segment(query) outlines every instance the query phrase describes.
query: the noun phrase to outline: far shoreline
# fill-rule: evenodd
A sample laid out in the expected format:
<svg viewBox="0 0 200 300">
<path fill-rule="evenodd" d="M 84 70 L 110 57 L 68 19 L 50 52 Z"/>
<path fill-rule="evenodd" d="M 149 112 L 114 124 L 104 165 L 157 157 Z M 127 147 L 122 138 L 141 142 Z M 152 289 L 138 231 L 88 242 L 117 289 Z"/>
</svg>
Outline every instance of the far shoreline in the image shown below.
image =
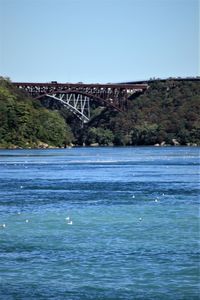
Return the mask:
<svg viewBox="0 0 200 300">
<path fill-rule="evenodd" d="M 51 146 L 47 147 L 22 147 L 18 146 L 8 147 L 0 147 L 0 151 L 3 150 L 62 150 L 66 149 L 83 148 L 138 148 L 136 147 L 151 148 L 174 148 L 193 147 L 197 148 L 200 147 L 200 145 L 195 144 L 185 145 L 172 145 L 168 144 L 163 146 L 164 145 L 159 145 L 155 144 L 157 145 L 94 145 L 77 145 L 62 147 Z"/>
</svg>

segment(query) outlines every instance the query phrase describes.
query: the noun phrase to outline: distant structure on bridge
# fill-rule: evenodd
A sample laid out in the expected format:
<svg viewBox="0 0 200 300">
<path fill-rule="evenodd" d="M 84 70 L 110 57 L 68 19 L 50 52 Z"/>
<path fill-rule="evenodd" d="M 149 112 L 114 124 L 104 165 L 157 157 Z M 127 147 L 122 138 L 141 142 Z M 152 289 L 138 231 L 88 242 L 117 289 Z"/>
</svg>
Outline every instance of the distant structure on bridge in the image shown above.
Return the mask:
<svg viewBox="0 0 200 300">
<path fill-rule="evenodd" d="M 76 115 L 81 121 L 85 123 L 90 120 L 90 102 L 93 101 L 99 102 L 98 103 L 103 106 L 109 106 L 119 111 L 124 111 L 127 105 L 127 101 L 129 97 L 136 93 L 141 93 L 145 91 L 148 87 L 148 83 L 140 83 L 110 84 L 92 84 L 74 83 L 76 84 L 68 83 L 60 83 L 53 81 L 49 83 L 36 83 L 18 82 L 14 82 L 13 85 L 29 93 L 33 98 L 41 100 L 47 98 L 52 99 L 61 103 Z"/>
</svg>

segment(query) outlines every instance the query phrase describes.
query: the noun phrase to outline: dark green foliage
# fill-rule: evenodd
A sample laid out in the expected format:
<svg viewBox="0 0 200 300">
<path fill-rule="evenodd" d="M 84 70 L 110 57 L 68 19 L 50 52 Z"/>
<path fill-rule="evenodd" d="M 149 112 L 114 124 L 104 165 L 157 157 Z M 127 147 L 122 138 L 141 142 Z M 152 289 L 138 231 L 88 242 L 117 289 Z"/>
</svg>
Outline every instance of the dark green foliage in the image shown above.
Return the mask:
<svg viewBox="0 0 200 300">
<path fill-rule="evenodd" d="M 158 81 L 151 83 L 149 89 L 143 94 L 137 97 L 130 99 L 128 104 L 128 108 L 124 113 L 119 113 L 107 110 L 104 110 L 91 121 L 86 136 L 86 140 L 90 141 L 91 135 L 91 131 L 90 127 L 94 127 L 98 128 L 100 133 L 100 128 L 105 130 L 108 129 L 112 132 L 114 137 L 113 140 L 114 145 L 153 145 L 158 143 L 173 144 L 174 138 L 180 145 L 193 144 L 200 144 L 200 81 L 180 81 L 168 80 L 164 82 Z M 91 142 L 96 141 L 94 137 Z"/>
<path fill-rule="evenodd" d="M 113 141 L 114 137 L 114 136 L 111 130 L 107 129 L 104 129 L 100 127 L 98 128 L 93 127 L 89 128 L 87 136 L 85 141 L 87 145 L 98 143 L 100 145 L 111 145 Z"/>
<path fill-rule="evenodd" d="M 56 112 L 49 111 L 41 106 L 41 104 L 35 100 L 29 99 L 27 95 L 17 89 L 15 89 L 9 81 L 2 78 L 0 78 L 0 146 L 11 148 L 16 146 L 21 147 L 35 147 L 42 146 L 43 142 L 51 146 L 55 146 L 59 147 L 70 144 L 72 142 L 73 136 L 69 127 L 61 116 Z"/>
<path fill-rule="evenodd" d="M 45 109 L 40 102 L 32 99 L 23 92 L 14 87 L 10 81 L 0 78 L 0 147 L 12 147 L 16 145 L 20 147 L 36 147 L 42 143 L 59 147 L 73 143 L 77 145 L 89 145 L 93 144 L 106 145 L 140 145 L 171 144 L 178 143 L 182 145 L 191 144 L 196 144 L 200 145 L 200 81 L 186 81 L 182 80 L 178 81 L 171 79 L 164 81 L 153 81 L 147 91 L 140 95 L 134 95 L 128 102 L 128 107 L 126 111 L 120 113 L 110 108 L 101 107 L 97 102 L 91 102 L 91 114 L 92 118 L 88 124 L 84 124 L 65 108 L 63 106 L 57 107 L 52 106 L 50 110 Z"/>
</svg>

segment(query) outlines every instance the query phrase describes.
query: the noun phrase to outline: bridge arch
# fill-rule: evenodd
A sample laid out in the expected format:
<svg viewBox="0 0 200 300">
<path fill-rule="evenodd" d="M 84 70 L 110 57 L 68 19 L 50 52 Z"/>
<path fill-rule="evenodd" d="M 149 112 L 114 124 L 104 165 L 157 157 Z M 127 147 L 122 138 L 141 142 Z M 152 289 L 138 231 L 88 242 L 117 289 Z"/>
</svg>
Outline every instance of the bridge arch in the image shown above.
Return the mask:
<svg viewBox="0 0 200 300">
<path fill-rule="evenodd" d="M 35 98 L 39 100 L 45 97 L 52 99 L 59 102 L 60 103 L 68 109 L 80 119 L 83 123 L 87 123 L 90 119 L 90 100 L 95 101 L 97 102 L 106 104 L 106 106 L 110 106 L 119 111 L 121 111 L 121 109 L 115 105 L 113 99 L 104 99 L 100 97 L 95 94 L 92 94 L 84 92 L 69 89 L 67 90 L 59 90 L 48 93 L 48 92 L 41 94 Z"/>
<path fill-rule="evenodd" d="M 47 97 L 61 103 L 69 109 L 80 119 L 84 122 L 88 122 L 90 118 L 90 102 L 95 101 L 101 103 L 114 109 L 120 111 L 124 111 L 127 109 L 128 99 L 136 93 L 141 93 L 147 89 L 148 85 L 145 83 L 118 84 L 114 83 L 101 84 L 97 83 L 95 84 L 73 83 L 59 83 L 54 81 L 49 83 L 33 82 L 15 82 L 12 84 L 20 89 L 25 90 L 33 98 L 38 99 L 42 99 L 43 97 Z"/>
</svg>

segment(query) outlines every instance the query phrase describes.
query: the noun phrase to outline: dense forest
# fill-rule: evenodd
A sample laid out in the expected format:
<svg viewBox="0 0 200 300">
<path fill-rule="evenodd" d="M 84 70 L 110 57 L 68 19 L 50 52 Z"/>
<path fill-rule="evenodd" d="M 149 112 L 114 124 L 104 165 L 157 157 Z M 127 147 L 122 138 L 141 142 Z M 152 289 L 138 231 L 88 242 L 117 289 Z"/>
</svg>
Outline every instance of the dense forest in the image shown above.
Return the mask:
<svg viewBox="0 0 200 300">
<path fill-rule="evenodd" d="M 200 81 L 186 80 L 188 81 L 169 79 L 165 81 L 158 80 L 152 81 L 149 85 L 149 89 L 142 94 L 129 99 L 127 110 L 123 112 L 114 111 L 113 109 L 100 106 L 91 102 L 91 119 L 89 123 L 83 125 L 76 117 L 65 108 L 52 105 L 47 110 L 38 100 L 34 100 L 24 93 L 15 88 L 9 80 L 2 78 L 0 80 L 0 148 L 13 148 L 17 147 L 26 148 L 39 147 L 43 148 L 48 147 L 62 147 L 70 145 L 99 145 L 103 146 L 108 145 L 124 146 L 141 145 L 200 145 Z"/>
<path fill-rule="evenodd" d="M 32 99 L 22 92 L 14 87 L 10 81 L 0 78 L 0 148 L 30 148 L 61 147 L 64 145 L 69 145 L 73 139 L 73 134 L 70 128 L 57 111 L 50 111 L 43 107 L 40 102 Z"/>
</svg>

